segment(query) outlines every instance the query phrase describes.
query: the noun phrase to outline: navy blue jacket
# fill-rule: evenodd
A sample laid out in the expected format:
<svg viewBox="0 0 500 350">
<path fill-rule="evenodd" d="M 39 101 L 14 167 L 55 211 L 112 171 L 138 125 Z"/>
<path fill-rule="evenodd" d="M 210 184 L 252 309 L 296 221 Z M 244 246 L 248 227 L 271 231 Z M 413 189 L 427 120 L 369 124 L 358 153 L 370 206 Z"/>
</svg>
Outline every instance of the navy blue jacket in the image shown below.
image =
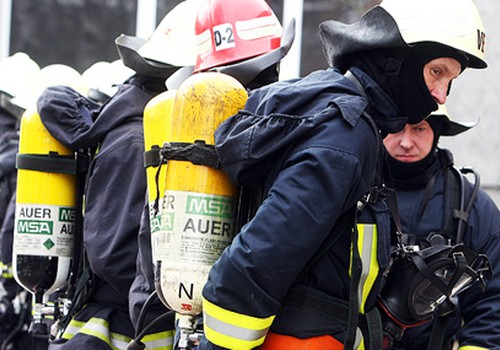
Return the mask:
<svg viewBox="0 0 500 350">
<path fill-rule="evenodd" d="M 149 93 L 135 86 L 126 84 L 122 86 L 114 97 L 99 110 L 90 101 L 66 88 L 55 87 L 47 89 L 39 100 L 38 109 L 44 125 L 55 138 L 68 147 L 75 150 L 82 148 L 97 148 L 97 153 L 90 166 L 86 184 L 85 199 L 84 243 L 92 270 L 97 276 L 108 284 L 127 306 L 128 291 L 135 275 L 135 261 L 137 253 L 137 237 L 146 188 L 145 170 L 142 166 L 144 149 L 142 127 L 142 113 L 145 105 L 153 96 Z M 109 301 L 113 304 L 119 300 L 111 298 Z"/>
<path fill-rule="evenodd" d="M 488 282 L 484 294 L 477 284 L 459 295 L 458 311 L 452 319 L 448 321 L 447 340 L 455 335 L 461 346 L 469 345 L 489 349 L 500 349 L 500 213 L 498 208 L 492 200 L 484 191 L 480 189 L 471 211 L 463 240 L 464 244 L 479 253 L 485 254 L 489 257 L 493 271 L 493 278 Z M 426 238 L 430 232 L 440 232 L 443 228 L 444 195 L 445 183 L 444 177 L 445 158 L 436 154 L 436 165 L 431 168 L 432 172 L 424 175 L 429 176 L 437 174 L 427 205 L 420 221 L 418 218 L 426 183 L 395 181 L 399 208 L 400 208 L 403 231 L 415 235 L 418 240 Z M 397 346 L 406 349 L 425 349 L 429 340 L 431 323 L 422 326 L 407 330 L 403 339 Z M 467 181 L 468 193 L 472 193 L 472 184 Z M 461 321 L 465 323 L 460 327 Z"/>
<path fill-rule="evenodd" d="M 12 115 L 0 107 L 0 207 L 0 264 L 3 269 L 11 268 L 12 259 L 12 250 L 14 225 L 15 193 L 17 178 L 17 172 L 15 165 L 19 142 L 19 133 L 16 127 L 16 118 Z M 14 298 L 15 294 L 19 291 L 20 287 L 9 274 L 4 274 L 0 279 L 10 298 Z"/>
<path fill-rule="evenodd" d="M 0 130 L 1 139 L 0 142 L 0 228 L 5 225 L 5 228 L 0 235 L 0 261 L 4 264 L 11 264 L 12 256 L 12 247 L 13 231 L 11 230 L 14 218 L 12 207 L 9 211 L 9 203 L 14 200 L 15 191 L 17 179 L 17 172 L 15 166 L 16 157 L 19 141 L 19 136 L 18 132 L 14 128 L 10 129 Z M 0 116 L 5 112 L 0 110 Z M 10 115 L 8 118 L 12 118 Z"/>
<path fill-rule="evenodd" d="M 216 131 L 216 149 L 225 171 L 239 185 L 247 187 L 264 187 L 265 198 L 252 220 L 243 227 L 213 267 L 203 291 L 204 298 L 216 305 L 233 312 L 263 318 L 275 315 L 279 318 L 281 304 L 290 288 L 329 235 L 342 234 L 331 230 L 341 215 L 355 206 L 359 199 L 369 191 L 374 182 L 374 175 L 377 171 L 377 153 L 380 148 L 380 140 L 362 114 L 370 101 L 375 120 L 384 120 L 390 123 L 397 118 L 398 110 L 373 81 L 359 70 L 352 71 L 370 93 L 367 100 L 351 81 L 334 69 L 314 72 L 302 79 L 275 83 L 252 92 L 243 111 L 225 121 Z M 336 244 L 300 282 L 330 296 L 348 300 L 349 286 L 348 272 L 351 234 L 344 234 Z M 389 217 L 387 205 L 379 207 L 379 244 L 378 256 L 382 271 L 387 266 L 390 246 Z M 336 335 L 342 340 L 343 325 L 336 329 L 322 329 L 321 325 L 313 325 L 301 320 L 294 320 L 301 323 L 305 334 L 310 336 L 328 334 Z M 200 349 L 215 348 L 204 341 Z M 294 329 L 285 334 L 296 335 Z M 280 333 L 288 331 L 281 327 Z"/>
</svg>

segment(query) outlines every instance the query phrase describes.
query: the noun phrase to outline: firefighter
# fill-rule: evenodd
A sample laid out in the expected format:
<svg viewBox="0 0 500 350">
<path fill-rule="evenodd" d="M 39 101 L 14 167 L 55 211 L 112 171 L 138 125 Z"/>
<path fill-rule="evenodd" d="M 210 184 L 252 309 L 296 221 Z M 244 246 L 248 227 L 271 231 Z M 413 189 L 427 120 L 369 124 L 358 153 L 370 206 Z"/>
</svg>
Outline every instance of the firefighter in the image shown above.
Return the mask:
<svg viewBox="0 0 500 350">
<path fill-rule="evenodd" d="M 1 136 L 0 147 L 0 264 L 2 273 L 0 280 L 2 292 L 0 299 L 0 348 L 14 345 L 19 349 L 32 349 L 35 345 L 31 340 L 26 331 L 22 329 L 29 321 L 29 300 L 24 303 L 26 309 L 20 308 L 16 310 L 13 306 L 14 300 L 21 301 L 22 297 L 29 299 L 29 297 L 15 281 L 12 272 L 12 241 L 16 179 L 15 157 L 19 142 L 19 122 L 24 109 L 12 103 L 12 99 L 28 89 L 40 70 L 39 65 L 24 52 L 18 52 L 0 61 L 0 132 Z"/>
<path fill-rule="evenodd" d="M 314 72 L 304 78 L 280 82 L 252 91 L 244 109 L 224 122 L 215 132 L 216 150 L 225 172 L 239 185 L 264 187 L 265 198 L 254 216 L 240 231 L 212 268 L 203 290 L 204 338 L 197 349 L 325 349 L 382 349 L 382 325 L 376 304 L 389 264 L 392 240 L 397 243 L 399 234 L 390 229 L 390 203 L 385 200 L 382 135 L 401 130 L 407 122 L 417 123 L 437 109 L 437 104 L 445 102 L 450 83 L 466 68 L 484 68 L 484 30 L 477 10 L 471 0 L 418 1 L 414 0 L 384 0 L 381 5 L 373 7 L 358 22 L 348 25 L 332 20 L 320 24 L 323 50 L 331 68 Z M 460 35 L 452 30 L 457 22 L 465 25 Z"/>
<path fill-rule="evenodd" d="M 22 83 L 24 78 L 24 88 L 18 90 L 17 94 L 8 101 L 8 109 L 19 117 L 20 121 L 16 127 L 16 133 L 20 133 L 20 143 L 10 161 L 15 161 L 15 166 L 19 169 L 19 150 L 22 146 L 22 140 L 35 141 L 32 145 L 41 140 L 46 141 L 43 137 L 43 128 L 36 129 L 36 134 L 24 134 L 24 121 L 28 119 L 36 122 L 37 118 L 32 118 L 36 112 L 36 100 L 42 91 L 47 87 L 62 84 L 71 86 L 83 93 L 87 93 L 87 88 L 80 74 L 72 67 L 62 64 L 51 64 L 40 69 L 31 59 L 19 67 L 10 67 L 10 74 L 15 74 L 15 68 L 24 72 L 18 75 L 19 79 L 17 83 Z M 30 190 L 42 185 L 31 177 L 32 182 L 28 183 L 19 180 L 19 171 L 17 177 L 15 185 L 15 194 L 11 199 L 1 228 L 2 244 L 2 255 L 8 262 L 12 261 L 12 273 L 18 284 L 25 290 L 17 293 L 15 302 L 19 305 L 19 309 L 28 316 L 16 325 L 16 331 L 24 334 L 29 324 L 30 344 L 26 345 L 30 348 L 47 348 L 48 342 L 48 333 L 36 334 L 31 329 L 36 312 L 31 310 L 34 291 L 20 281 L 20 270 L 25 268 L 27 264 L 20 264 L 18 260 L 19 252 L 16 247 L 16 211 L 21 186 L 24 193 L 28 193 L 26 199 L 35 192 Z M 45 329 L 52 323 L 54 319 L 43 319 L 39 324 Z M 57 293 L 47 293 L 47 299 L 50 303 L 58 298 Z M 36 273 L 28 267 L 29 272 L 24 277 L 33 278 Z M 41 286 L 42 282 L 38 287 L 41 293 L 48 291 L 48 286 Z M 38 264 L 41 271 L 47 265 Z M 14 338 L 1 345 L 7 346 Z M 33 256 L 24 256 L 23 259 L 29 259 Z M 16 337 L 15 331 L 11 336 Z M 36 255 L 35 259 L 41 256 Z"/>
<path fill-rule="evenodd" d="M 179 86 L 188 75 L 203 72 L 220 72 L 234 77 L 249 91 L 278 80 L 279 62 L 286 54 L 292 45 L 295 33 L 294 22 L 283 28 L 269 5 L 263 0 L 246 1 L 244 5 L 228 0 L 211 0 L 203 2 L 196 19 L 194 29 L 197 39 L 198 47 L 196 60 L 192 67 L 182 68 L 167 79 L 167 84 L 170 88 Z M 141 311 L 147 298 L 155 291 L 154 275 L 152 263 L 149 206 L 146 206 L 142 217 L 141 230 L 139 237 L 139 256 L 137 270 L 137 275 L 130 292 L 130 304 L 132 319 L 137 320 L 141 319 L 141 328 L 147 325 L 154 319 L 167 311 L 164 305 L 157 300 L 149 305 L 146 310 Z M 238 22 L 246 24 L 249 33 L 253 33 L 251 39 L 241 40 L 242 33 L 234 32 L 235 45 L 221 50 L 217 47 L 213 32 L 222 24 L 231 29 L 238 28 Z"/>
<path fill-rule="evenodd" d="M 73 150 L 88 149 L 94 154 L 89 166 L 85 190 L 85 208 L 83 224 L 83 245 L 90 274 L 82 273 L 78 285 L 86 285 L 70 314 L 72 318 L 68 325 L 62 328 L 62 335 L 49 346 L 55 349 L 83 348 L 102 349 L 125 349 L 136 331 L 128 313 L 128 293 L 135 275 L 137 251 L 137 239 L 146 190 L 146 176 L 143 166 L 144 144 L 142 130 L 143 109 L 149 100 L 165 90 L 164 80 L 182 65 L 190 64 L 182 47 L 185 43 L 185 36 L 177 38 L 183 32 L 175 27 L 187 25 L 181 20 L 173 23 L 162 22 L 148 40 L 122 35 L 115 40 L 119 55 L 126 66 L 136 73 L 120 85 L 117 92 L 102 106 L 66 87 L 46 89 L 36 104 L 44 125 L 62 143 Z M 168 348 L 172 342 L 163 334 L 147 334 L 145 345 L 147 349 Z M 186 13 L 181 10 L 190 6 L 196 1 L 186 0 L 176 6 L 170 13 Z M 181 49 L 177 50 L 176 43 Z"/>
<path fill-rule="evenodd" d="M 452 154 L 449 150 L 438 147 L 439 137 L 444 136 L 454 136 L 470 129 L 475 123 L 461 123 L 451 120 L 444 105 L 418 124 L 407 124 L 403 130 L 398 133 L 388 135 L 383 141 L 388 153 L 388 162 L 397 195 L 403 230 L 406 234 L 407 244 L 417 244 L 422 247 L 431 239 L 450 239 L 454 244 L 462 242 L 476 251 L 485 254 L 489 257 L 492 266 L 498 266 L 500 246 L 500 213 L 496 205 L 484 190 L 480 189 L 478 175 L 472 183 L 454 167 Z M 454 341 L 458 342 L 459 348 L 492 349 L 500 347 L 500 324 L 498 316 L 500 312 L 500 281 L 496 272 L 492 279 L 488 281 L 484 292 L 479 288 L 471 288 L 459 296 L 453 313 L 418 327 L 411 328 L 406 331 L 401 341 L 395 343 L 394 349 L 451 349 Z"/>
</svg>

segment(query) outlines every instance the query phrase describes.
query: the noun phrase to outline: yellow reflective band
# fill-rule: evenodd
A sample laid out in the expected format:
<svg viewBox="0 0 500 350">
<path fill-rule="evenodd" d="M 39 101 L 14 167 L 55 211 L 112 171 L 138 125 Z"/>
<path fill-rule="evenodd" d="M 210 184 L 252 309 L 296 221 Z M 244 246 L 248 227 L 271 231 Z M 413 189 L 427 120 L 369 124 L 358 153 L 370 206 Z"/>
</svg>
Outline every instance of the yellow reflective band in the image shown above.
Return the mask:
<svg viewBox="0 0 500 350">
<path fill-rule="evenodd" d="M 165 331 L 156 333 L 148 334 L 143 337 L 141 341 L 146 347 L 145 349 L 150 350 L 172 350 L 173 346 L 173 330 Z"/>
<path fill-rule="evenodd" d="M 214 344 L 222 347 L 231 349 L 248 350 L 252 349 L 260 345 L 264 342 L 266 334 L 274 319 L 275 315 L 265 318 L 259 318 L 233 312 L 219 307 L 203 298 L 204 326 L 204 331 L 208 340 Z"/>
<path fill-rule="evenodd" d="M 365 313 L 364 307 L 367 299 L 378 275 L 379 271 L 379 266 L 377 258 L 377 245 L 378 241 L 376 224 L 357 224 L 358 236 L 358 251 L 359 251 L 362 263 L 362 268 L 358 290 L 358 295 L 361 314 Z"/>
<path fill-rule="evenodd" d="M 3 272 L 2 274 L 2 278 L 7 279 L 11 279 L 13 278 L 13 274 L 8 272 Z"/>
<path fill-rule="evenodd" d="M 359 350 L 365 350 L 364 339 L 361 329 L 358 327 L 356 330 L 356 336 L 354 345 L 354 349 Z"/>
<path fill-rule="evenodd" d="M 460 350 L 488 350 L 488 348 L 480 347 L 479 346 L 465 345 L 466 346 L 461 346 L 457 349 Z"/>
<path fill-rule="evenodd" d="M 62 336 L 63 339 L 71 339 L 78 333 L 84 334 L 93 337 L 97 338 L 104 342 L 114 350 L 126 349 L 127 345 L 131 341 L 130 337 L 111 332 L 110 333 L 108 321 L 98 318 L 91 318 L 86 322 L 71 320 L 64 333 Z"/>
<path fill-rule="evenodd" d="M 0 263 L 0 271 L 2 271 L 2 278 L 7 279 L 12 279 L 13 277 L 12 265 L 10 264 L 5 264 L 1 262 Z"/>
</svg>

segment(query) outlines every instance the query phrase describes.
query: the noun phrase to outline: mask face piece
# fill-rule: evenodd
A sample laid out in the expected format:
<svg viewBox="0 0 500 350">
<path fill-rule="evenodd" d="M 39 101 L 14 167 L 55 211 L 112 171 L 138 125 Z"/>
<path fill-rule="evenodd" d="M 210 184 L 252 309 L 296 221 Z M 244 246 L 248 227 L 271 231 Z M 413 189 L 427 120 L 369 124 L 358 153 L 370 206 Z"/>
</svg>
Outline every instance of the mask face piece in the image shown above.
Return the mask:
<svg viewBox="0 0 500 350">
<path fill-rule="evenodd" d="M 429 321 L 436 315 L 444 315 L 454 310 L 452 299 L 465 290 L 478 280 L 483 280 L 491 277 L 491 268 L 487 257 L 476 253 L 462 244 L 452 246 L 443 243 L 443 240 L 433 240 L 430 245 L 420 250 L 418 247 L 401 252 L 396 256 L 384 287 L 379 297 L 379 305 L 387 317 L 404 329 L 416 326 Z"/>
</svg>

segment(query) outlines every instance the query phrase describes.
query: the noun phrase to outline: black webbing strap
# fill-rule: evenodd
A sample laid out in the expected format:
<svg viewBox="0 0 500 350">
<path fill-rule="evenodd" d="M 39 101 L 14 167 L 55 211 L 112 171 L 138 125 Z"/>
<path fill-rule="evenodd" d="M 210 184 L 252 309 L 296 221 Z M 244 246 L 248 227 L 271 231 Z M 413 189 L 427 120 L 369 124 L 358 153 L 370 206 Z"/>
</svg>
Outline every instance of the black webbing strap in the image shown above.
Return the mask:
<svg viewBox="0 0 500 350">
<path fill-rule="evenodd" d="M 456 173 L 453 166 L 447 166 L 444 170 L 444 191 L 443 200 L 444 204 L 443 215 L 443 231 L 452 237 L 456 237 L 456 230 L 457 226 L 454 223 L 453 212 L 455 208 L 460 208 L 462 200 L 461 196 L 462 188 L 462 181 L 460 173 Z"/>
<path fill-rule="evenodd" d="M 83 242 L 83 229 L 84 193 L 88 172 L 95 150 L 87 149 L 79 149 L 76 153 L 76 196 L 74 228 L 74 254 L 67 287 L 64 295 L 72 301 L 67 313 L 59 319 L 59 330 L 61 335 L 66 328 L 71 320 L 83 306 L 91 295 L 95 280 L 93 273 L 90 268 Z"/>
<path fill-rule="evenodd" d="M 152 167 L 157 167 L 160 165 L 161 161 L 160 154 L 161 148 L 157 145 L 153 145 L 150 150 L 144 152 L 144 166 L 145 168 Z"/>
<path fill-rule="evenodd" d="M 383 349 L 383 329 L 381 317 L 379 310 L 375 307 L 365 314 L 360 317 L 360 328 L 364 328 L 368 331 L 364 332 L 370 336 L 364 338 L 365 342 L 365 349 Z M 366 341 L 369 343 L 367 347 Z"/>
<path fill-rule="evenodd" d="M 355 343 L 359 319 L 359 297 L 358 299 L 359 286 L 362 270 L 362 262 L 357 245 L 358 245 L 359 234 L 356 225 L 354 225 L 352 240 L 351 241 L 353 245 L 351 257 L 351 275 L 349 293 L 349 311 L 346 338 L 344 342 L 344 350 L 352 350 Z"/>
<path fill-rule="evenodd" d="M 422 200 L 417 217 L 417 222 L 421 222 L 424 213 L 431 196 L 437 176 L 436 172 L 428 181 L 425 188 Z"/>
<path fill-rule="evenodd" d="M 462 187 L 461 195 L 463 198 L 461 201 L 461 206 L 460 210 L 454 210 L 454 217 L 458 219 L 458 223 L 456 239 L 456 243 L 462 243 L 463 237 L 468 219 L 473 206 L 480 188 L 480 178 L 479 173 L 472 168 L 468 167 L 464 167 L 459 170 L 455 169 L 461 175 L 462 183 L 461 181 Z M 465 200 L 466 194 L 466 189 L 464 177 L 468 173 L 472 173 L 474 177 L 474 185 L 472 191 L 468 197 L 469 197 L 466 204 Z"/>
<path fill-rule="evenodd" d="M 205 140 L 197 140 L 193 143 L 177 142 L 166 142 L 161 149 L 156 145 L 151 147 L 151 150 L 144 153 L 144 163 L 145 167 L 152 166 L 158 167 L 155 177 L 156 189 L 156 197 L 153 208 L 154 212 L 154 215 L 157 215 L 159 208 L 159 201 L 160 197 L 159 188 L 159 176 L 162 164 L 167 164 L 169 160 L 188 161 L 196 165 L 201 165 L 210 167 L 219 170 L 223 168 L 216 153 L 215 146 L 206 144 Z"/>
<path fill-rule="evenodd" d="M 160 157 L 163 162 L 168 162 L 169 160 L 188 161 L 196 165 L 202 165 L 217 169 L 222 169 L 221 164 L 215 150 L 215 146 L 206 144 L 204 140 L 197 140 L 193 143 L 177 142 L 165 143 L 160 151 Z"/>
<path fill-rule="evenodd" d="M 76 159 L 75 159 L 74 155 L 69 156 L 61 155 L 55 152 L 50 152 L 46 155 L 36 154 L 17 154 L 16 159 L 16 168 L 19 169 L 30 170 L 53 173 L 58 173 L 76 175 L 77 171 Z"/>
<path fill-rule="evenodd" d="M 12 102 L 12 97 L 4 92 L 0 91 L 0 106 L 19 120 L 22 116 L 25 110 L 25 109 L 13 103 Z"/>
<path fill-rule="evenodd" d="M 429 342 L 427 348 L 429 350 L 439 350 L 443 349 L 445 335 L 449 317 L 445 316 L 436 317 L 433 322 L 431 334 Z"/>
<path fill-rule="evenodd" d="M 327 299 L 322 296 L 314 294 L 314 290 L 310 290 L 307 286 L 302 285 L 293 288 L 288 292 L 286 297 L 283 301 L 283 305 L 288 305 L 306 309 L 320 315 L 334 320 L 344 325 L 348 325 L 349 309 L 349 305 L 348 301 L 333 297 Z"/>
</svg>

